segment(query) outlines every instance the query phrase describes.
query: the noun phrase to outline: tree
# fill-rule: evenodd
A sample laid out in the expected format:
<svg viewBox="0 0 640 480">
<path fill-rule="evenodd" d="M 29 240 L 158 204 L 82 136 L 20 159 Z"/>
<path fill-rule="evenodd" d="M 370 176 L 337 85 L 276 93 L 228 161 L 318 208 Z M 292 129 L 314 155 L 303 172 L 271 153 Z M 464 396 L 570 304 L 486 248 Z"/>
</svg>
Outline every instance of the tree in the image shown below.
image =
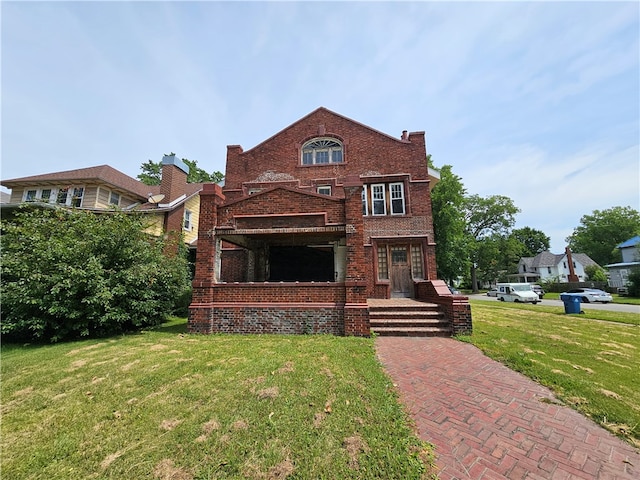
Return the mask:
<svg viewBox="0 0 640 480">
<path fill-rule="evenodd" d="M 450 283 L 462 275 L 468 266 L 468 255 L 467 238 L 465 232 L 465 221 L 462 207 L 464 203 L 464 196 L 466 192 L 460 177 L 454 174 L 450 165 L 445 165 L 440 170 L 440 181 L 436 184 L 431 193 L 434 233 L 436 244 L 436 253 L 438 277 Z"/>
<path fill-rule="evenodd" d="M 470 241 L 471 264 L 470 268 L 472 289 L 475 294 L 478 290 L 477 271 L 480 250 L 479 246 L 482 241 L 493 234 L 506 234 L 515 222 L 515 215 L 520 211 L 509 197 L 499 195 L 495 195 L 484 198 L 477 195 L 466 196 L 463 207 L 466 226 L 466 232 Z"/>
<path fill-rule="evenodd" d="M 592 281 L 607 282 L 608 279 L 605 270 L 601 267 L 597 265 L 587 265 L 584 270 L 587 276 L 587 280 Z"/>
<path fill-rule="evenodd" d="M 78 337 L 108 335 L 160 324 L 174 308 L 174 299 L 179 298 L 190 288 L 189 273 L 185 255 L 163 256 L 163 241 L 146 234 L 143 214 L 116 211 L 99 215 L 85 211 L 22 207 L 11 219 L 2 221 L 2 248 L 0 255 L 2 266 L 2 281 L 0 285 L 2 300 L 2 323 L 0 329 L 3 336 L 14 339 L 58 341 Z"/>
<path fill-rule="evenodd" d="M 161 181 L 161 175 L 162 167 L 160 162 L 153 162 L 152 160 L 148 160 L 148 161 L 142 164 L 141 167 L 142 173 L 137 176 L 138 180 L 147 185 L 160 185 Z"/>
<path fill-rule="evenodd" d="M 197 166 L 197 161 L 183 158 L 182 160 L 189 168 L 189 173 L 187 177 L 187 183 L 218 183 L 224 178 L 224 174 L 218 171 L 215 171 L 210 174 Z M 152 160 L 149 160 L 141 165 L 142 173 L 137 176 L 139 180 L 147 185 L 159 185 L 161 181 L 162 166 L 161 162 L 153 162 Z"/>
<path fill-rule="evenodd" d="M 523 228 L 512 230 L 511 235 L 513 238 L 522 244 L 523 248 L 520 256 L 532 257 L 542 252 L 549 250 L 550 246 L 550 237 L 543 232 L 529 227 L 523 227 Z"/>
<path fill-rule="evenodd" d="M 628 278 L 628 294 L 633 297 L 640 297 L 640 267 L 635 267 L 630 271 Z"/>
<path fill-rule="evenodd" d="M 621 253 L 615 249 L 617 245 L 635 236 L 640 234 L 640 213 L 629 206 L 625 207 L 617 206 L 604 210 L 594 210 L 591 215 L 585 215 L 581 218 L 579 226 L 575 228 L 572 234 L 565 239 L 573 252 L 586 254 L 597 263 L 602 266 L 621 261 Z"/>
</svg>

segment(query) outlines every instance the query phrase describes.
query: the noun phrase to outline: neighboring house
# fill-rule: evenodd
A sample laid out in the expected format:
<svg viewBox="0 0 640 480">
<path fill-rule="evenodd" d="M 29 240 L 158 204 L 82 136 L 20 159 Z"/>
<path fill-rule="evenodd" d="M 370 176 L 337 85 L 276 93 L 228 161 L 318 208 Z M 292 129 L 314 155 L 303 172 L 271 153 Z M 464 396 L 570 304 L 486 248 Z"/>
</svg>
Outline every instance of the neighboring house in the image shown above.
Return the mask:
<svg viewBox="0 0 640 480">
<path fill-rule="evenodd" d="M 609 275 L 609 286 L 622 289 L 626 287 L 628 282 L 628 277 L 632 269 L 636 268 L 640 268 L 640 236 L 636 236 L 616 246 L 622 254 L 622 262 L 613 264 L 606 265 L 605 267 L 608 271 Z"/>
<path fill-rule="evenodd" d="M 224 187 L 206 183 L 201 194 L 200 222 L 193 299 L 190 309 L 189 328 L 190 332 L 277 333 L 327 333 L 353 335 L 370 335 L 369 299 L 410 298 L 437 303 L 455 332 L 471 331 L 471 313 L 466 297 L 451 295 L 445 283 L 437 279 L 430 190 L 437 178 L 428 171 L 424 132 L 403 132 L 401 138 L 395 138 L 323 108 L 319 108 L 248 151 L 237 145 L 228 146 Z"/>
<path fill-rule="evenodd" d="M 533 257 L 522 257 L 518 264 L 518 273 L 507 276 L 515 281 L 527 283 L 536 283 L 548 280 L 556 280 L 562 283 L 568 283 L 572 267 L 577 277 L 577 281 L 582 282 L 586 281 L 587 276 L 585 272 L 585 267 L 598 264 L 584 253 L 576 253 L 566 252 L 562 254 L 554 254 L 549 251 L 544 251 Z"/>
<path fill-rule="evenodd" d="M 203 184 L 188 184 L 186 180 L 189 169 L 185 163 L 173 155 L 162 157 L 162 180 L 159 186 L 149 186 L 107 165 L 44 174 L 0 181 L 1 185 L 11 189 L 11 195 L 8 203 L 2 205 L 3 214 L 9 212 L 25 202 L 30 202 L 43 206 L 54 206 L 92 211 L 99 213 L 117 208 L 127 211 L 140 211 L 147 215 L 150 224 L 149 232 L 159 236 L 166 232 L 183 232 L 185 244 L 194 245 L 197 239 L 197 228 L 200 203 L 199 194 Z"/>
</svg>

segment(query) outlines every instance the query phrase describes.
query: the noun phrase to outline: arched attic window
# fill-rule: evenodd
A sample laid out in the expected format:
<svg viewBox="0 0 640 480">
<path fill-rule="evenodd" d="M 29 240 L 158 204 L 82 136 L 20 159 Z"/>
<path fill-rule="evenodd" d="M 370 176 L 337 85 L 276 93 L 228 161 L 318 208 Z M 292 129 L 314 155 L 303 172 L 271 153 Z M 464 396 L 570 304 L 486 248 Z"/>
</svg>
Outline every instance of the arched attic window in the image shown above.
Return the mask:
<svg viewBox="0 0 640 480">
<path fill-rule="evenodd" d="M 305 165 L 325 164 L 334 163 L 343 163 L 343 147 L 342 143 L 335 139 L 331 138 L 314 138 L 303 145 L 302 150 L 302 164 Z"/>
</svg>

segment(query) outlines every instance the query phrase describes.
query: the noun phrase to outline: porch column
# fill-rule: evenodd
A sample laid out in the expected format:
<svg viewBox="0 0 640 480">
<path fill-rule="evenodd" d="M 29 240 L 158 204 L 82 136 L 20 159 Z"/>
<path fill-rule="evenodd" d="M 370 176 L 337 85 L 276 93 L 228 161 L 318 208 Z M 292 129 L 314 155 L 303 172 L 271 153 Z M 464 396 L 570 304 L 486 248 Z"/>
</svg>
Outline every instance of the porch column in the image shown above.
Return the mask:
<svg viewBox="0 0 640 480">
<path fill-rule="evenodd" d="M 200 194 L 200 209 L 197 246 L 195 272 L 194 279 L 192 283 L 192 301 L 189 309 L 188 330 L 193 333 L 211 333 L 212 329 L 213 309 L 213 286 L 219 277 L 220 262 L 216 261 L 220 255 L 219 249 L 221 243 L 215 238 L 215 227 L 217 223 L 217 209 L 224 201 L 224 196 L 221 187 L 215 184 L 205 184 Z"/>
<path fill-rule="evenodd" d="M 361 195 L 363 184 L 358 176 L 349 176 L 344 180 L 345 202 L 346 239 L 346 274 L 345 279 L 346 299 L 344 317 L 345 335 L 370 336 L 370 326 L 367 301 L 366 259 L 364 245 L 364 222 L 362 212 L 362 199 Z"/>
</svg>

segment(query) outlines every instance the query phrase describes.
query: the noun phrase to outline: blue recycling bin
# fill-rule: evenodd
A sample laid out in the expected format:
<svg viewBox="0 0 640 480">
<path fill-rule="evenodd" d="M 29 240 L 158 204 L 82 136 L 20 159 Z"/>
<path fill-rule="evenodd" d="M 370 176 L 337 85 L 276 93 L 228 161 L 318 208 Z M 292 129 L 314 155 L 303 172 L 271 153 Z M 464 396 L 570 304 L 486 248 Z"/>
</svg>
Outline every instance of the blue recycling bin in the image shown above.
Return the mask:
<svg viewBox="0 0 640 480">
<path fill-rule="evenodd" d="M 564 304 L 565 314 L 577 314 L 581 313 L 581 300 L 580 296 L 576 295 L 568 294 L 561 294 L 560 297 Z"/>
</svg>

